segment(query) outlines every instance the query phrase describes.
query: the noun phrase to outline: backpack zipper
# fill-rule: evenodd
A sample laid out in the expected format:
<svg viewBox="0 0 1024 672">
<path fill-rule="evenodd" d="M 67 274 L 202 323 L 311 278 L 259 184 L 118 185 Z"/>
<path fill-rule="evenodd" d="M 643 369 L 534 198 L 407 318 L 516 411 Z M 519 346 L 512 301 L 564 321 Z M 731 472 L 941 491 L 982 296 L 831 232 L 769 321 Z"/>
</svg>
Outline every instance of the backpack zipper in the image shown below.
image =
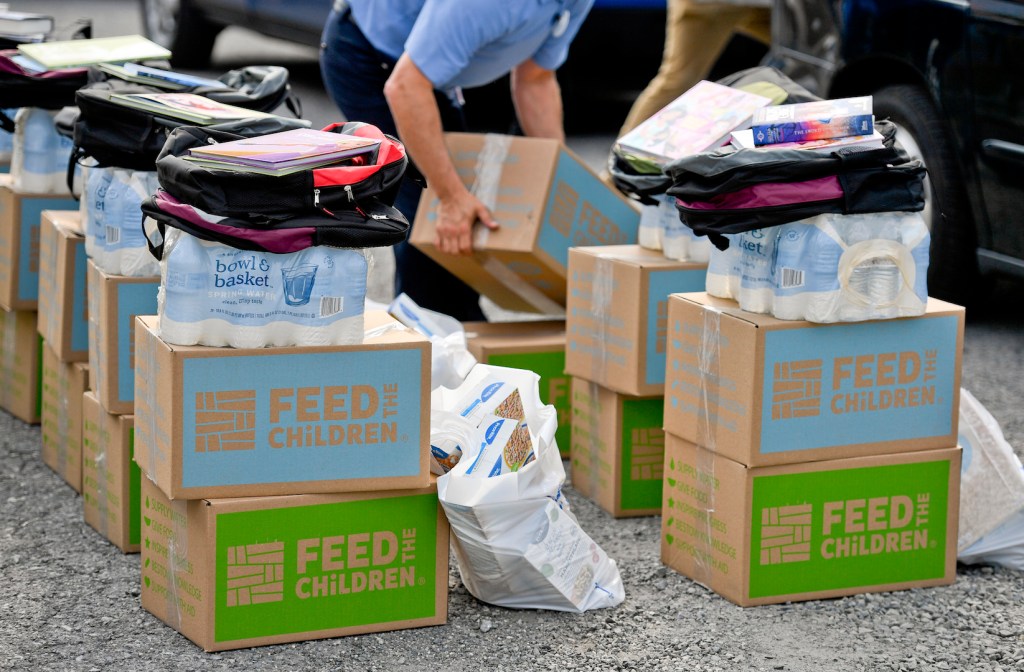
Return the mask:
<svg viewBox="0 0 1024 672">
<path fill-rule="evenodd" d="M 320 189 L 316 187 L 313 191 L 314 199 L 314 204 L 313 202 L 314 207 L 319 208 L 320 196 Z"/>
</svg>

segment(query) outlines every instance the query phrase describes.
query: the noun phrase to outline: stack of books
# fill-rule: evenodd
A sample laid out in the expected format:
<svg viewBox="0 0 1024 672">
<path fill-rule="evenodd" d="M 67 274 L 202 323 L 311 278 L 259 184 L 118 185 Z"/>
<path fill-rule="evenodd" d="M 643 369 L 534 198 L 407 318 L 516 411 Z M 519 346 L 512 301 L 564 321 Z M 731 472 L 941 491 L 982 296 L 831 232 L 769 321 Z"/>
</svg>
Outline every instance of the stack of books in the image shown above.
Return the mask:
<svg viewBox="0 0 1024 672">
<path fill-rule="evenodd" d="M 380 144 L 379 140 L 310 129 L 295 129 L 276 133 L 190 149 L 185 159 L 209 168 L 275 176 L 279 176 L 339 163 L 375 151 Z"/>
<path fill-rule="evenodd" d="M 0 41 L 18 44 L 23 43 L 35 43 L 44 41 L 54 29 L 54 19 L 50 16 L 34 13 L 4 10 L 0 14 Z"/>
</svg>

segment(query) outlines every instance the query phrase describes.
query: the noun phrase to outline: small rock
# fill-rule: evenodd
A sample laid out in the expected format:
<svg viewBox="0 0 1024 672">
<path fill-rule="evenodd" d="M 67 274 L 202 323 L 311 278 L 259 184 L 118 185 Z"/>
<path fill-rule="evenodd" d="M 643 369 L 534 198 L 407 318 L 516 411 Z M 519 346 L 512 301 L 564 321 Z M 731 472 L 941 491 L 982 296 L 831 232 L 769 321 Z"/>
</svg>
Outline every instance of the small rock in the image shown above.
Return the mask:
<svg viewBox="0 0 1024 672">
<path fill-rule="evenodd" d="M 481 632 L 486 633 L 492 629 L 493 625 L 491 619 L 483 619 L 480 624 L 479 628 Z"/>
</svg>

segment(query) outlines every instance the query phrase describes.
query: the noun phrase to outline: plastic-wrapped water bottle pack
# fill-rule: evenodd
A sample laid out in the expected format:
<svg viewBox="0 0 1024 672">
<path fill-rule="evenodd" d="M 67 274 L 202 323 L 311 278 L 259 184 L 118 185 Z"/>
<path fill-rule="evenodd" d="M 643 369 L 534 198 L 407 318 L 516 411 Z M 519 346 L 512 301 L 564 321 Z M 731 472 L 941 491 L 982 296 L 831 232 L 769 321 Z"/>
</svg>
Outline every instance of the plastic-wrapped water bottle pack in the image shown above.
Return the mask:
<svg viewBox="0 0 1024 672">
<path fill-rule="evenodd" d="M 137 171 L 108 167 L 90 167 L 85 169 L 84 190 L 80 204 L 86 240 L 86 253 L 100 269 L 110 274 L 137 277 L 152 277 L 159 274 L 159 267 L 149 250 L 143 228 L 143 215 L 140 208 L 141 202 L 157 190 L 159 185 L 155 171 Z"/>
<path fill-rule="evenodd" d="M 927 273 L 930 236 L 921 213 L 892 212 L 858 215 L 825 214 L 793 223 L 731 235 L 729 248 L 725 251 L 713 250 L 709 264 L 707 290 L 710 295 L 737 300 L 743 310 L 774 315 L 781 319 L 825 323 L 916 316 L 924 313 L 927 301 Z"/>
<path fill-rule="evenodd" d="M 661 250 L 666 257 L 678 261 L 707 262 L 712 246 L 707 237 L 697 237 L 688 226 L 682 223 L 672 197 L 664 195 L 659 198 L 659 205 L 646 205 L 642 207 L 640 224 L 638 231 L 638 244 L 642 247 L 654 250 Z"/>
<path fill-rule="evenodd" d="M 158 294 L 158 313 L 160 317 L 160 338 L 171 344 L 247 348 L 278 346 L 344 345 L 362 343 L 368 261 L 364 250 L 318 246 L 287 254 L 242 250 L 219 243 L 201 240 L 183 231 L 171 228 L 167 231 L 163 258 L 160 264 L 161 285 Z"/>
<path fill-rule="evenodd" d="M 11 161 L 12 184 L 15 189 L 26 193 L 49 194 L 68 194 L 67 171 L 73 142 L 57 132 L 54 120 L 56 113 L 38 108 L 20 108 L 16 116 Z M 80 187 L 80 171 L 76 170 L 76 192 Z"/>
</svg>

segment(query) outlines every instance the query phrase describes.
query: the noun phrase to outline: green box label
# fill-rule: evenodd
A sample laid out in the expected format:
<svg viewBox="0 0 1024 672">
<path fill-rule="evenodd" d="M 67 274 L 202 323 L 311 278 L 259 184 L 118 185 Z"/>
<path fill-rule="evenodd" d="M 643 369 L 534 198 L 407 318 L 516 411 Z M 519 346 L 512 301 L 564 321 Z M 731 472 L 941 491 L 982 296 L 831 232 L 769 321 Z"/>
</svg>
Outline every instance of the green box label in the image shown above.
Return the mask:
<svg viewBox="0 0 1024 672">
<path fill-rule="evenodd" d="M 665 441 L 663 427 L 664 400 L 660 397 L 651 399 L 624 399 L 622 403 L 622 433 L 620 438 L 621 454 L 620 474 L 621 508 L 625 510 L 650 509 L 660 509 L 662 502 L 664 455 Z"/>
<path fill-rule="evenodd" d="M 438 499 L 434 493 L 412 496 L 221 514 L 216 519 L 216 583 L 215 638 L 217 642 L 425 618 L 435 616 Z"/>
<path fill-rule="evenodd" d="M 553 405 L 557 412 L 558 425 L 555 436 L 562 457 L 568 457 L 570 452 L 571 430 L 571 410 L 570 379 L 565 373 L 565 354 L 564 349 L 547 352 L 494 354 L 489 356 L 486 363 L 491 365 L 528 370 L 537 373 L 540 377 L 540 396 L 543 403 Z"/>
<path fill-rule="evenodd" d="M 750 598 L 756 598 L 941 578 L 945 575 L 950 461 L 928 462 L 753 478 L 750 567 Z"/>
<path fill-rule="evenodd" d="M 128 458 L 129 462 L 128 475 L 129 504 L 128 509 L 128 542 L 132 545 L 140 545 L 141 537 L 141 469 L 134 459 L 135 447 L 135 432 L 134 427 L 129 429 L 128 438 L 129 443 L 128 450 Z"/>
</svg>

